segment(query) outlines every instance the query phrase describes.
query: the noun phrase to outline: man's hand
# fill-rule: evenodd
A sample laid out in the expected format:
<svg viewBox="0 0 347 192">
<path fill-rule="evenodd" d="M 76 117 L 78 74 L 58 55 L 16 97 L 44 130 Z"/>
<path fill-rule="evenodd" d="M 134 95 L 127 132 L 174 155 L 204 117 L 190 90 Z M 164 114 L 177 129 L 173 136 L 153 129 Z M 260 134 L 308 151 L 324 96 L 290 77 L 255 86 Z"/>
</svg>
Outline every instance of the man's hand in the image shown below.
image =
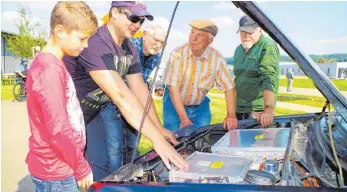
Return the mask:
<svg viewBox="0 0 347 192">
<path fill-rule="evenodd" d="M 273 110 L 274 109 L 266 108 L 263 112 L 256 116 L 257 120 L 258 121 L 260 122 L 262 127 L 266 127 L 270 126 L 273 122 L 274 113 Z"/>
<path fill-rule="evenodd" d="M 93 182 L 93 177 L 92 170 L 86 177 L 79 181 L 77 181 L 78 187 L 80 191 L 87 191 L 90 186 Z"/>
<path fill-rule="evenodd" d="M 164 138 L 162 139 L 157 138 L 159 139 L 155 142 L 153 142 L 154 148 L 154 149 L 161 158 L 165 165 L 170 171 L 173 168 L 170 166 L 170 162 L 177 166 L 179 168 L 184 169 L 188 168 L 188 164 L 175 150 Z"/>
<path fill-rule="evenodd" d="M 160 128 L 159 130 L 164 137 L 170 142 L 174 145 L 177 145 L 178 143 L 178 142 L 175 137 L 173 133 L 165 128 Z"/>
<path fill-rule="evenodd" d="M 227 116 L 224 120 L 224 122 L 223 127 L 229 129 L 227 130 L 236 129 L 238 125 L 238 121 L 236 117 L 237 116 Z"/>
<path fill-rule="evenodd" d="M 187 126 L 192 126 L 193 124 L 190 119 L 185 120 L 181 121 L 180 126 L 180 128 L 183 128 Z"/>
</svg>

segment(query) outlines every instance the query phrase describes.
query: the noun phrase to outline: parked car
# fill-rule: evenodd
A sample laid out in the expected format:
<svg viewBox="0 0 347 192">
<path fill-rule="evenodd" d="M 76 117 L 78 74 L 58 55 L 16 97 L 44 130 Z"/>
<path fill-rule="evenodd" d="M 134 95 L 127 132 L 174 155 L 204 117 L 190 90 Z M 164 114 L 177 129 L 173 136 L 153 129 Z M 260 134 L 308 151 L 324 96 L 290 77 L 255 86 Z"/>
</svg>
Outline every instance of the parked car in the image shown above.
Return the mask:
<svg viewBox="0 0 347 192">
<path fill-rule="evenodd" d="M 297 48 L 285 35 L 265 14 L 255 3 L 245 1 L 232 2 L 245 13 L 258 23 L 292 58 L 312 81 L 326 99 L 326 105 L 322 108 L 322 112 L 316 113 L 275 117 L 273 125 L 267 129 L 261 129 L 258 121 L 252 119 L 239 121 L 238 129 L 230 132 L 224 129 L 222 124 L 210 125 L 198 130 L 191 127 L 184 128 L 175 133 L 180 143 L 175 149 L 190 160 L 199 155 L 200 160 L 190 166 L 202 168 L 188 171 L 176 169 L 168 173 L 157 153 L 152 151 L 136 159 L 133 164 L 127 164 L 101 181 L 93 184 L 90 191 L 200 191 L 286 191 L 290 192 L 297 191 L 346 191 L 345 187 L 347 168 L 347 102 L 345 98 L 320 69 L 315 62 Z M 211 155 L 220 157 L 220 160 L 203 160 L 202 155 L 212 159 Z M 211 175 L 213 171 L 220 176 L 210 177 L 201 174 L 204 170 Z M 236 151 L 243 147 L 251 151 Z M 335 110 L 330 112 L 329 105 L 333 105 Z M 221 160 L 225 158 L 234 159 L 229 161 Z M 228 147 L 234 147 L 233 150 L 228 151 Z M 234 168 L 226 172 L 230 166 Z M 258 159 L 258 164 L 256 164 L 254 159 Z M 241 174 L 231 175 L 235 172 Z M 255 165 L 254 169 L 248 168 Z M 275 152 L 272 154 L 266 154 L 269 152 Z M 252 165 L 248 164 L 250 159 Z M 224 141 L 228 142 L 223 146 Z M 273 154 L 280 154 L 275 157 Z M 244 166 L 248 166 L 245 171 Z"/>
</svg>

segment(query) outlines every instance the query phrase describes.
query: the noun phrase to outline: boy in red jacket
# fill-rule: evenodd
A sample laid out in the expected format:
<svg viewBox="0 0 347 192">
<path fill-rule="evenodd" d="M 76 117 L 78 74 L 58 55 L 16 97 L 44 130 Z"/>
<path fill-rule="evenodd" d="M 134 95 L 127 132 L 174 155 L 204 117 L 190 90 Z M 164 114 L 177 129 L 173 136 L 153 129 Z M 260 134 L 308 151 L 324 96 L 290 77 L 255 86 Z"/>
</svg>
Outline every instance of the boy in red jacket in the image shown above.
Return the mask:
<svg viewBox="0 0 347 192">
<path fill-rule="evenodd" d="M 86 141 L 85 129 L 83 115 L 76 95 L 76 91 L 71 77 L 62 61 L 64 55 L 78 56 L 88 45 L 88 38 L 97 31 L 97 18 L 88 6 L 83 2 L 75 2 L 58 2 L 55 6 L 51 14 L 50 25 L 51 34 L 46 46 L 43 49 L 33 60 L 27 76 L 26 86 L 27 92 L 27 107 L 31 131 L 31 135 L 29 139 L 29 151 L 26 160 L 32 179 L 36 186 L 36 191 L 78 191 L 78 189 L 87 189 L 93 181 L 91 169 L 83 154 Z"/>
</svg>

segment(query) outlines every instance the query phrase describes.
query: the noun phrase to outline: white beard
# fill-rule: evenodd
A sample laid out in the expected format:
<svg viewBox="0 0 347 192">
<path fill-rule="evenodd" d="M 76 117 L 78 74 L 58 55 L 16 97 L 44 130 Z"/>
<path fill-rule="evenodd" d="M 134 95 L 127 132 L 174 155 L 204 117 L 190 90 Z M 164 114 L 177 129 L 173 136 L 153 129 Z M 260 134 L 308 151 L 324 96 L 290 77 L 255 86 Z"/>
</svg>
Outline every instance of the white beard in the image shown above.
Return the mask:
<svg viewBox="0 0 347 192">
<path fill-rule="evenodd" d="M 248 50 L 254 45 L 252 43 L 241 43 L 244 49 Z"/>
</svg>

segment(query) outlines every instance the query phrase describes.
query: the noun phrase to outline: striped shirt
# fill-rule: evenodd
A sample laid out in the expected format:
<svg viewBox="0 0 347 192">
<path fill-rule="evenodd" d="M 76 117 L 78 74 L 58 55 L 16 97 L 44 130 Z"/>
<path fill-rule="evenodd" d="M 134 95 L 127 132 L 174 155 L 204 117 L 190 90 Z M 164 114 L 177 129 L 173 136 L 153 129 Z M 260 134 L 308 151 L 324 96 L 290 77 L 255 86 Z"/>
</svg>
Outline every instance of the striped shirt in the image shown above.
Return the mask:
<svg viewBox="0 0 347 192">
<path fill-rule="evenodd" d="M 221 53 L 212 47 L 210 45 L 203 54 L 199 57 L 194 56 L 187 43 L 175 49 L 171 54 L 169 62 L 167 66 L 165 78 L 165 84 L 179 87 L 182 100 L 184 105 L 199 105 L 203 100 L 210 89 L 216 84 L 219 89 L 223 91 L 226 91 L 233 88 L 234 84 L 231 77 L 225 60 Z"/>
</svg>

